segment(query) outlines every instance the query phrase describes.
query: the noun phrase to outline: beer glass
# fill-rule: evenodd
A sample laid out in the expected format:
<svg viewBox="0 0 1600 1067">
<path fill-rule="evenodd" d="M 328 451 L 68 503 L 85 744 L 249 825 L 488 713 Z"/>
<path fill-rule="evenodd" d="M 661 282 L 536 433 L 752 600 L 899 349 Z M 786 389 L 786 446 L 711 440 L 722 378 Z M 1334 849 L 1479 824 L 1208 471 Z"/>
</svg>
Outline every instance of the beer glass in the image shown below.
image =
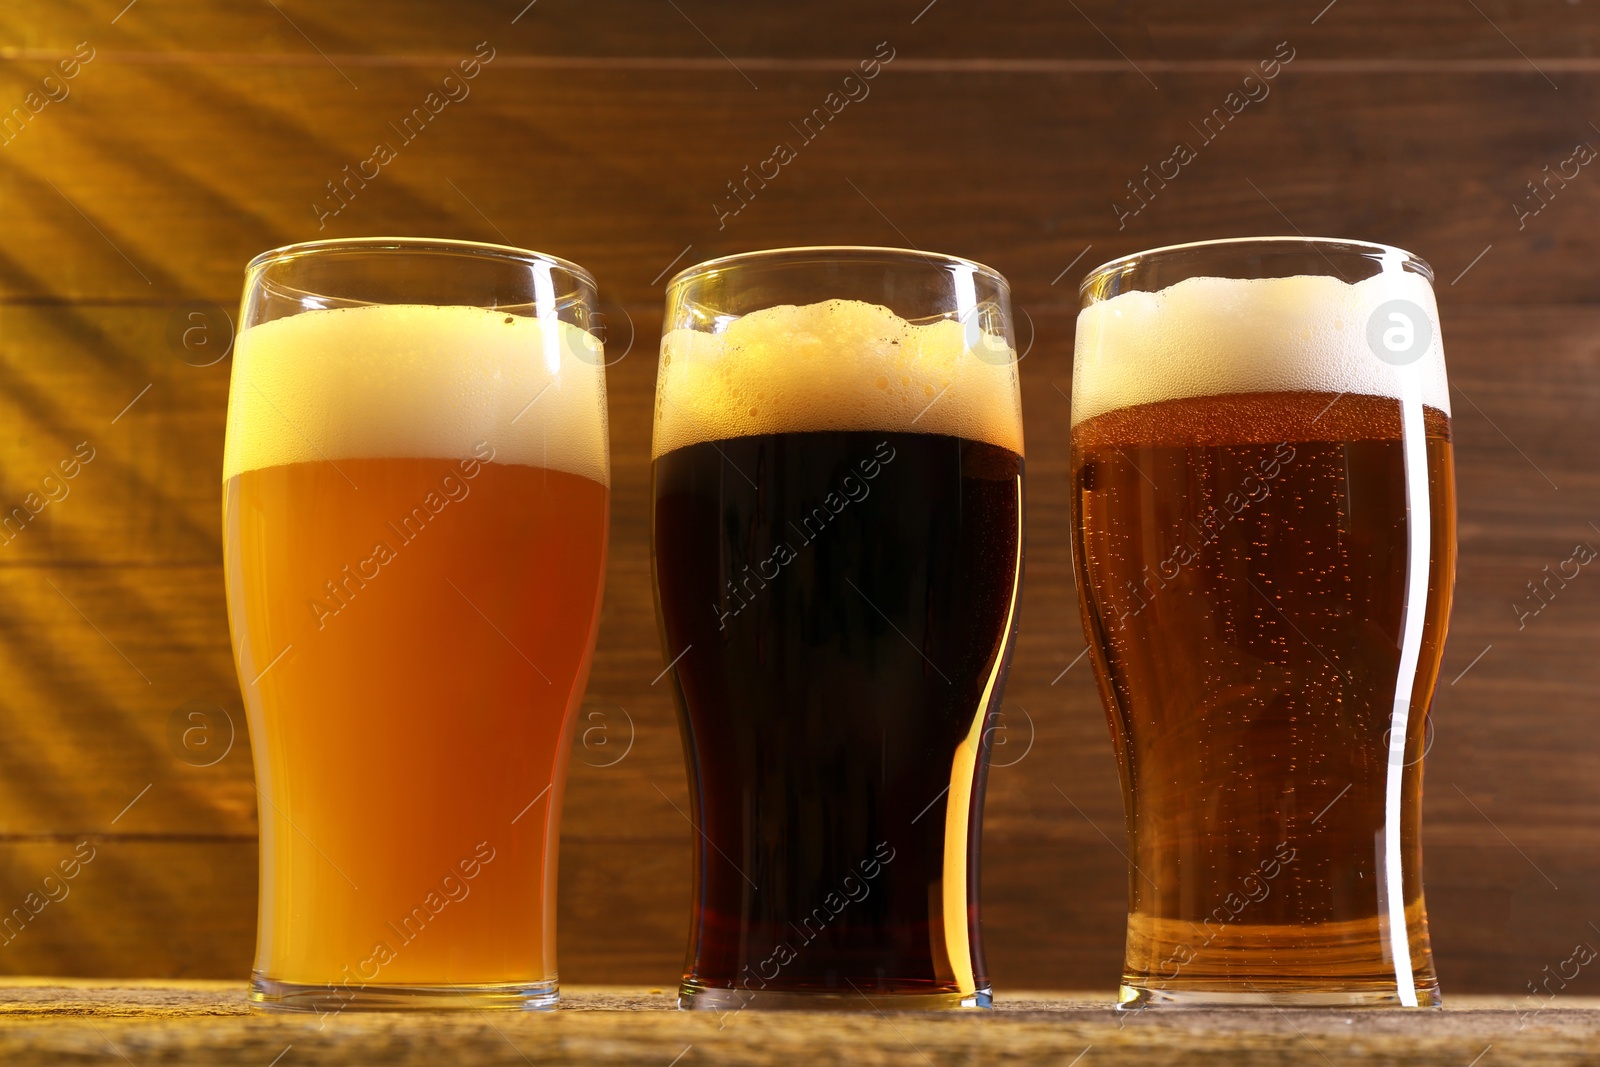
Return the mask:
<svg viewBox="0 0 1600 1067">
<path fill-rule="evenodd" d="M 687 755 L 695 841 L 693 917 L 679 1005 L 728 1012 L 746 1007 L 988 1007 L 991 998 L 978 923 L 978 868 L 986 725 L 998 709 L 1012 645 L 1022 568 L 1023 442 L 1007 283 L 987 266 L 948 256 L 876 248 L 799 248 L 738 255 L 693 266 L 668 283 L 653 440 L 653 556 L 659 618 Z"/>
<path fill-rule="evenodd" d="M 260 804 L 260 912 L 251 1000 L 276 1009 L 334 1012 L 349 1008 L 552 1007 L 557 999 L 555 900 L 558 831 L 570 734 L 593 654 L 606 555 L 609 469 L 602 347 L 589 328 L 595 285 L 581 267 L 530 251 L 456 241 L 386 238 L 308 243 L 264 253 L 249 264 L 232 374 L 223 475 L 225 569 L 233 646 L 249 723 Z"/>
<path fill-rule="evenodd" d="M 1074 556 L 1084 627 L 1119 760 L 1131 865 L 1123 1004 L 1433 1005 L 1440 1002 L 1423 898 L 1420 828 L 1425 729 L 1447 627 L 1455 562 L 1454 495 L 1448 388 L 1429 266 L 1400 248 L 1326 239 L 1266 238 L 1183 245 L 1134 255 L 1100 266 L 1083 281 L 1073 381 L 1071 447 Z"/>
</svg>

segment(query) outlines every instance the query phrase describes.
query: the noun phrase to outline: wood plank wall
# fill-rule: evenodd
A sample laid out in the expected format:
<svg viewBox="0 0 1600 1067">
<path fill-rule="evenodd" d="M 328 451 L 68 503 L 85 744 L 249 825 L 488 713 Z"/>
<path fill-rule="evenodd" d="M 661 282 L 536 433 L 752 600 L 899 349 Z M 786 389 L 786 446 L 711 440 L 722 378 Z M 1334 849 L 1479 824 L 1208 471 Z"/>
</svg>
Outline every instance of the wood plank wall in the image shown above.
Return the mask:
<svg viewBox="0 0 1600 1067">
<path fill-rule="evenodd" d="M 60 96 L 6 130 L 0 149 L 0 503 L 9 511 L 82 444 L 94 454 L 48 507 L 0 547 L 0 910 L 9 911 L 85 836 L 97 851 L 70 889 L 0 949 L 0 973 L 242 977 L 253 943 L 256 814 L 248 747 L 229 650 L 220 569 L 219 480 L 228 366 L 172 342 L 192 301 L 235 308 L 244 261 L 261 249 L 313 237 L 401 233 L 507 241 L 576 259 L 598 275 L 613 326 L 612 411 L 615 499 L 610 576 L 588 709 L 607 718 L 611 748 L 576 751 L 563 835 L 560 937 L 564 979 L 671 983 L 682 960 L 690 877 L 685 775 L 654 628 L 647 548 L 648 439 L 662 280 L 672 266 L 736 250 L 809 243 L 911 244 L 980 258 L 1008 274 L 1035 340 L 1022 367 L 1029 457 L 1029 555 L 1020 644 L 1007 696 L 1020 763 L 995 771 L 986 815 L 985 921 L 996 988 L 1111 986 L 1120 961 L 1125 888 L 1117 781 L 1104 719 L 1086 667 L 1069 561 L 1066 437 L 1076 280 L 1095 262 L 1143 247 L 1216 236 L 1295 232 L 1384 240 L 1419 252 L 1437 267 L 1455 412 L 1461 502 L 1458 592 L 1428 772 L 1425 867 L 1436 947 L 1446 990 L 1522 992 L 1582 940 L 1600 944 L 1600 578 L 1586 571 L 1519 627 L 1528 584 L 1600 536 L 1595 426 L 1600 425 L 1600 177 L 1592 165 L 1533 200 L 1527 185 L 1600 138 L 1600 23 L 1593 4 L 1505 0 L 991 3 L 969 0 L 753 5 L 714 0 L 589 4 L 560 0 L 352 1 L 10 0 L 0 11 L 0 123 L 35 90 Z M 485 40 L 495 57 L 393 162 L 318 228 L 327 189 Z M 892 49 L 893 60 L 812 142 L 794 130 L 859 61 Z M 1195 128 L 1263 60 L 1293 52 L 1269 90 L 1206 142 Z M 726 187 L 783 142 L 799 156 L 734 216 Z M 1198 156 L 1136 213 L 1128 185 L 1182 141 Z M 174 721 L 208 706 L 214 731 L 185 748 Z M 70 81 L 42 80 L 74 52 L 83 54 Z M 1600 991 L 1586 971 L 1569 988 Z"/>
</svg>

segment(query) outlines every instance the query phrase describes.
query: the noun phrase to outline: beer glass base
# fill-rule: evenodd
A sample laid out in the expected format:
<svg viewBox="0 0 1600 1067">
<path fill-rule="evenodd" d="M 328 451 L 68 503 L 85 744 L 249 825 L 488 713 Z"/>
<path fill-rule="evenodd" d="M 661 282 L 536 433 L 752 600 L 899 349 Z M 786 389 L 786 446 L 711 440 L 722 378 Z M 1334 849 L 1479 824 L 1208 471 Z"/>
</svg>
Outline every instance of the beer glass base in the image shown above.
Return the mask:
<svg viewBox="0 0 1600 1067">
<path fill-rule="evenodd" d="M 746 1008 L 762 1010 L 813 1011 L 925 1011 L 993 1008 L 992 988 L 986 985 L 970 992 L 889 994 L 858 992 L 840 993 L 828 991 L 805 992 L 765 991 L 730 988 L 710 988 L 685 981 L 680 987 L 678 1006 L 680 1010 L 703 1010 L 724 1013 L 735 1013 Z"/>
<path fill-rule="evenodd" d="M 1226 1008 L 1241 1007 L 1360 1008 L 1402 1007 L 1401 997 L 1395 989 L 1375 989 L 1335 990 L 1304 988 L 1264 989 L 1162 989 L 1124 983 L 1120 988 L 1117 1010 L 1127 1012 L 1156 1007 L 1189 1008 Z M 1435 985 L 1416 989 L 1417 1007 L 1440 1007 L 1442 1000 L 1439 988 Z"/>
<path fill-rule="evenodd" d="M 558 981 L 538 982 L 429 985 L 367 985 L 355 988 L 333 984 L 308 984 L 284 982 L 256 975 L 252 980 L 248 999 L 253 1007 L 264 1011 L 334 1015 L 345 1011 L 444 1010 L 486 1010 L 535 1011 L 556 1009 L 559 999 Z"/>
</svg>

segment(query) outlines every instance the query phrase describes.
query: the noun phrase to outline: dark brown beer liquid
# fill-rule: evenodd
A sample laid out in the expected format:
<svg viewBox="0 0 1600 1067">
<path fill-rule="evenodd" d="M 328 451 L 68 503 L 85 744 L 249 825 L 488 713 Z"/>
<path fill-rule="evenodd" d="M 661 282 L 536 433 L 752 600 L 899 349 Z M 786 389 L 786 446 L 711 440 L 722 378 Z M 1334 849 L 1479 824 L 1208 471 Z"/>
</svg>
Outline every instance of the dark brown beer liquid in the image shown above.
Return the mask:
<svg viewBox="0 0 1600 1067">
<path fill-rule="evenodd" d="M 1280 393 L 1198 398 L 1127 407 L 1086 420 L 1072 430 L 1075 561 L 1096 674 L 1107 706 L 1124 786 L 1131 866 L 1124 998 L 1182 999 L 1184 991 L 1353 994 L 1376 1003 L 1397 991 L 1383 891 L 1384 806 L 1391 716 L 1400 662 L 1407 559 L 1407 501 L 1398 400 L 1358 395 Z M 1404 902 L 1413 978 L 1420 1004 L 1438 999 L 1422 893 L 1419 834 L 1425 725 L 1445 634 L 1454 569 L 1454 490 L 1448 417 L 1424 407 L 1432 550 L 1422 647 L 1410 705 L 1401 809 Z"/>
<path fill-rule="evenodd" d="M 654 554 L 659 610 L 685 740 L 696 834 L 694 907 L 684 989 L 863 994 L 961 994 L 988 988 L 977 910 L 983 726 L 1000 701 L 1020 576 L 1021 456 L 993 445 L 933 433 L 807 432 L 743 437 L 676 448 L 654 463 Z"/>
</svg>

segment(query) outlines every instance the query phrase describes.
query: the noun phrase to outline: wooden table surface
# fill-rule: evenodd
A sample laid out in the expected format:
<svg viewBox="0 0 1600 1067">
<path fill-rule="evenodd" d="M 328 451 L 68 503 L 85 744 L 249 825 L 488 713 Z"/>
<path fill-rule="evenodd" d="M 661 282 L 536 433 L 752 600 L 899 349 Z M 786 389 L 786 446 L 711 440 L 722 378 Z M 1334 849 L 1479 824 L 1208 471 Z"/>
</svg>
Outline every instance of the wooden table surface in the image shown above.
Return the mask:
<svg viewBox="0 0 1600 1067">
<path fill-rule="evenodd" d="M 1095 1067 L 1134 1063 L 1305 1064 L 1343 1065 L 1357 1059 L 1399 1064 L 1499 1067 L 1521 1063 L 1555 1065 L 1600 1062 L 1600 998 L 1556 997 L 1541 1012 L 1505 998 L 1457 997 L 1437 1011 L 1233 1010 L 1160 1009 L 1119 1016 L 1106 993 L 1012 993 L 992 1012 L 885 1014 L 869 1011 L 836 1014 L 743 1012 L 725 1016 L 675 1011 L 671 988 L 570 987 L 556 1012 L 520 1014 L 487 1012 L 268 1016 L 248 1008 L 243 982 L 0 979 L 0 1063 L 15 1065 L 107 1062 L 295 1067 L 302 1064 L 508 1064 L 627 1063 L 671 1067 L 717 1064 L 851 1063 L 860 1064 L 1046 1063 Z"/>
</svg>

